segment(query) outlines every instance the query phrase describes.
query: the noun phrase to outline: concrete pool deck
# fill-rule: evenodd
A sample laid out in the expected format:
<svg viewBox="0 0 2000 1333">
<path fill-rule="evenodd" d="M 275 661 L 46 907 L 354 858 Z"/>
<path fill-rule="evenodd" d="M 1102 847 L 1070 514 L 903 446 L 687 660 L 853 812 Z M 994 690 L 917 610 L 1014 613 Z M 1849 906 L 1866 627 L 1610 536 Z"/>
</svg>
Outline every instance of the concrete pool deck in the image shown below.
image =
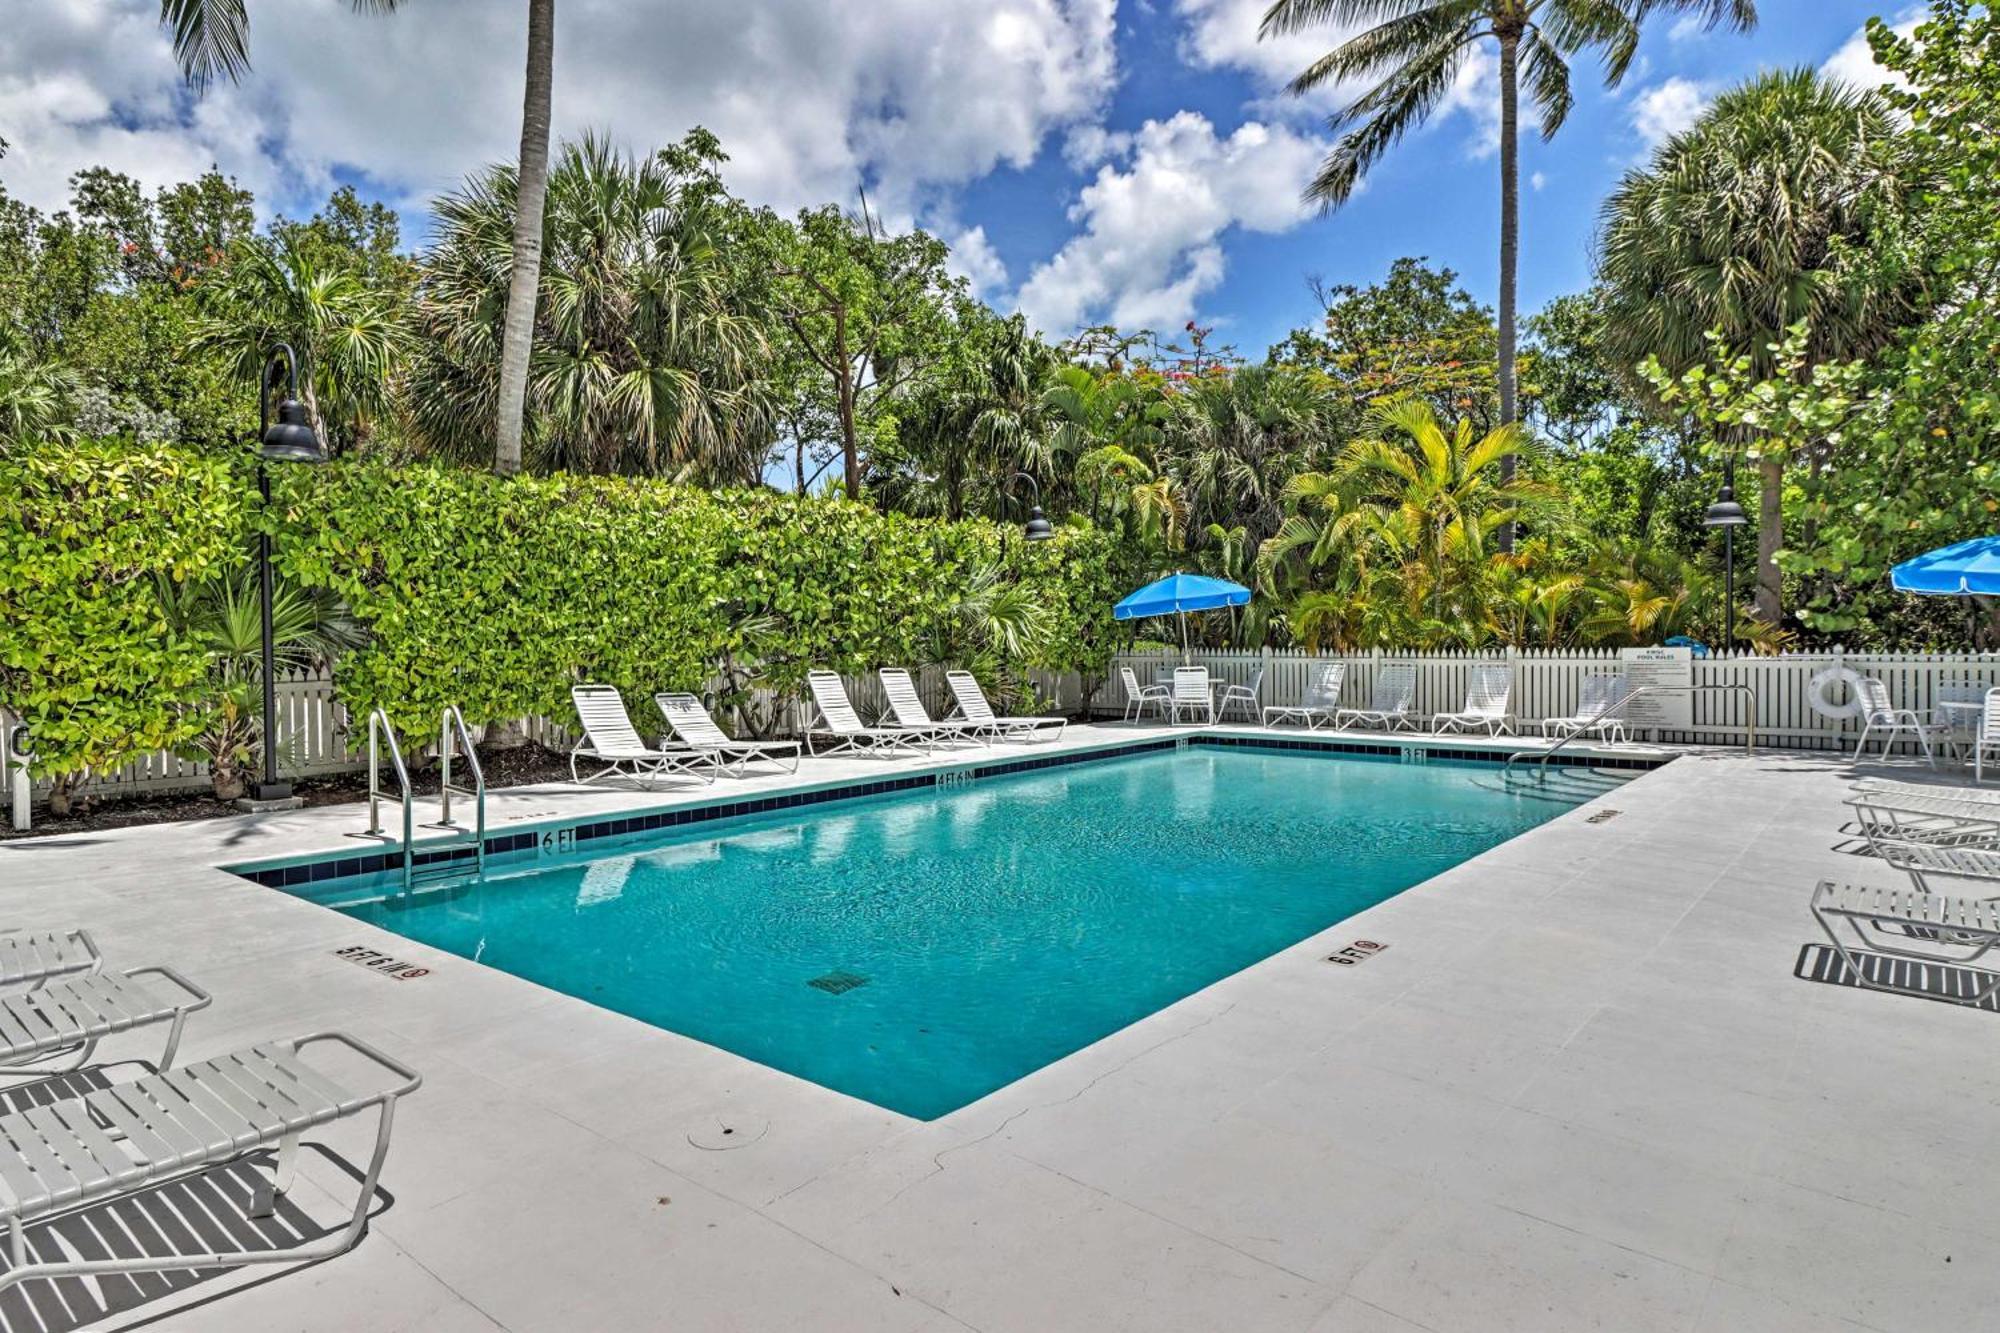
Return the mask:
<svg viewBox="0 0 2000 1333">
<path fill-rule="evenodd" d="M 1983 1326 L 2000 1306 L 2000 1156 L 1986 1146 L 2000 1099 L 2000 1063 L 1984 1058 L 2000 1015 L 1795 979 L 1799 948 L 1816 937 L 1805 903 L 1818 878 L 1886 881 L 1893 871 L 1836 849 L 1851 766 L 1833 756 L 1692 753 L 932 1123 L 917 1122 L 379 930 L 221 871 L 217 866 L 356 846 L 357 806 L 0 843 L 0 922 L 91 927 L 113 966 L 172 962 L 217 997 L 189 1026 L 186 1059 L 326 1027 L 352 1031 L 422 1070 L 426 1085 L 400 1109 L 377 1218 L 356 1251 L 318 1266 L 106 1290 L 106 1327 L 211 1330 L 979 1329 L 983 1330 L 1918 1329 Z M 683 795 L 541 788 L 492 794 L 490 828 L 661 805 Z M 8 1328 L 70 1328 L 105 1312 L 80 1284 L 31 1284 L 0 1303 Z M 352 1194 L 340 1160 L 307 1154 L 293 1202 L 323 1222 Z M 812 760 L 799 782 L 908 771 L 928 761 Z M 360 944 L 432 969 L 400 983 L 333 956 Z M 347 1164 L 362 1159 L 372 1126 L 354 1122 L 319 1136 Z M 1356 937 L 1391 945 L 1359 967 L 1322 961 Z M 1073 727 L 1065 748 L 1133 739 L 1135 728 Z M 790 785 L 775 778 L 685 792 L 691 802 Z"/>
</svg>

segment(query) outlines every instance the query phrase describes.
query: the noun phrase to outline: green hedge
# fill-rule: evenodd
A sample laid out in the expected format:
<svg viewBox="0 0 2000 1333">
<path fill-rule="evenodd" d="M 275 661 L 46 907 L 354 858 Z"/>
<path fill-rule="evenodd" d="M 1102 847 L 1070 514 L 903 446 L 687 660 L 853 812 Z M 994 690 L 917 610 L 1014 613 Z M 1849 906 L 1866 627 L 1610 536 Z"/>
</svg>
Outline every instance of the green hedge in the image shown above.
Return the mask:
<svg viewBox="0 0 2000 1333">
<path fill-rule="evenodd" d="M 69 776 L 114 767 L 138 753 L 180 745 L 198 726 L 184 711 L 206 686 L 206 659 L 198 646 L 173 637 L 159 607 L 154 576 L 191 580 L 238 560 L 247 528 L 246 501 L 255 495 L 222 459 L 164 448 L 93 442 L 59 449 L 15 450 L 0 456 L 0 700 L 29 723 L 40 771 Z"/>
<path fill-rule="evenodd" d="M 371 631 L 372 644 L 339 663 L 335 685 L 351 711 L 383 706 L 400 728 L 427 734 L 444 703 L 457 703 L 474 724 L 534 715 L 569 717 L 568 685 L 583 678 L 617 685 L 636 701 L 655 690 L 700 687 L 719 667 L 793 693 L 813 665 L 860 672 L 885 663 L 929 661 L 963 637 L 958 607 L 977 569 L 1004 562 L 1007 578 L 1030 587 L 1048 622 L 1034 666 L 1101 671 L 1117 639 L 1108 609 L 1123 589 L 1111 540 L 1085 530 L 1032 546 L 986 522 L 950 524 L 881 513 L 860 503 L 759 492 L 712 493 L 623 478 L 567 476 L 509 479 L 440 467 L 341 462 L 321 468 L 276 468 L 270 522 L 280 567 L 302 583 L 335 589 Z M 259 523 L 252 473 L 173 451 L 49 446 L 5 461 L 0 483 L 7 632 L 0 639 L 6 698 L 35 724 L 42 769 L 102 768 L 173 741 L 174 707 L 203 676 L 199 649 L 167 639 L 151 602 L 150 572 L 186 578 L 233 554 Z"/>
</svg>

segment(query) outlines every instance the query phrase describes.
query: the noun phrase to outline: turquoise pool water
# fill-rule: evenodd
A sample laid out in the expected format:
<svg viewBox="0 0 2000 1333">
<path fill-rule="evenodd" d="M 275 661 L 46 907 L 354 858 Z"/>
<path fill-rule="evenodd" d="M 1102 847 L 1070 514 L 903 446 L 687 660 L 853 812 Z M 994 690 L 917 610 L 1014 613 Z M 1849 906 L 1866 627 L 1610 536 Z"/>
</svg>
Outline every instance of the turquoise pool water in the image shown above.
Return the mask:
<svg viewBox="0 0 2000 1333">
<path fill-rule="evenodd" d="M 1358 758 L 1202 747 L 1097 762 L 694 826 L 600 858 L 548 864 L 400 906 L 379 899 L 340 908 L 382 927 L 917 1118 L 940 1116 L 1561 812 L 1563 805 L 1502 794 L 1492 765 L 1409 765 Z M 332 885 L 289 890 L 325 900 Z"/>
</svg>

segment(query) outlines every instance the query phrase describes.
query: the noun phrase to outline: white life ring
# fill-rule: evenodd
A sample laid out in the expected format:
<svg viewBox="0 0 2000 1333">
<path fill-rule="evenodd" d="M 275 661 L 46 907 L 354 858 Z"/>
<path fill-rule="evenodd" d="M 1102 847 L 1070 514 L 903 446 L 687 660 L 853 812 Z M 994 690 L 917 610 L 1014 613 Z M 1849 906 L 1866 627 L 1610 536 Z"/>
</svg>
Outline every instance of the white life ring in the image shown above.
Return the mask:
<svg viewBox="0 0 2000 1333">
<path fill-rule="evenodd" d="M 1808 689 L 1809 705 L 1818 716 L 1835 721 L 1858 718 L 1863 714 L 1863 708 L 1857 687 L 1862 678 L 1856 671 L 1844 666 L 1833 666 L 1822 670 L 1811 678 Z M 1837 704 L 1831 701 L 1830 696 L 1835 687 L 1844 687 L 1847 695 L 1846 702 Z"/>
</svg>

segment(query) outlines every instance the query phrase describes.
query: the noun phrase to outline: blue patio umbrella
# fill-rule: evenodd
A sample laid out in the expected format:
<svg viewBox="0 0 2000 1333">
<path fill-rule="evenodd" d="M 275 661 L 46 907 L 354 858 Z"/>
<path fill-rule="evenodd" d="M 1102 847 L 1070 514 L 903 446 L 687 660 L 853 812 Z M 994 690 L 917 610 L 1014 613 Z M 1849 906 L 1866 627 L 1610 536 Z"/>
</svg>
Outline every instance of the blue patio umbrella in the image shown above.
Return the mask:
<svg viewBox="0 0 2000 1333">
<path fill-rule="evenodd" d="M 2000 596 L 2000 536 L 1989 536 L 1962 541 L 1898 564 L 1892 568 L 1892 586 L 1899 591 L 1928 595 L 1965 596 Z"/>
<path fill-rule="evenodd" d="M 1246 605 L 1251 597 L 1251 590 L 1233 582 L 1196 574 L 1176 573 L 1137 590 L 1116 604 L 1113 618 L 1123 620 L 1172 615 L 1180 617 L 1184 653 L 1187 645 L 1185 613 Z"/>
</svg>

